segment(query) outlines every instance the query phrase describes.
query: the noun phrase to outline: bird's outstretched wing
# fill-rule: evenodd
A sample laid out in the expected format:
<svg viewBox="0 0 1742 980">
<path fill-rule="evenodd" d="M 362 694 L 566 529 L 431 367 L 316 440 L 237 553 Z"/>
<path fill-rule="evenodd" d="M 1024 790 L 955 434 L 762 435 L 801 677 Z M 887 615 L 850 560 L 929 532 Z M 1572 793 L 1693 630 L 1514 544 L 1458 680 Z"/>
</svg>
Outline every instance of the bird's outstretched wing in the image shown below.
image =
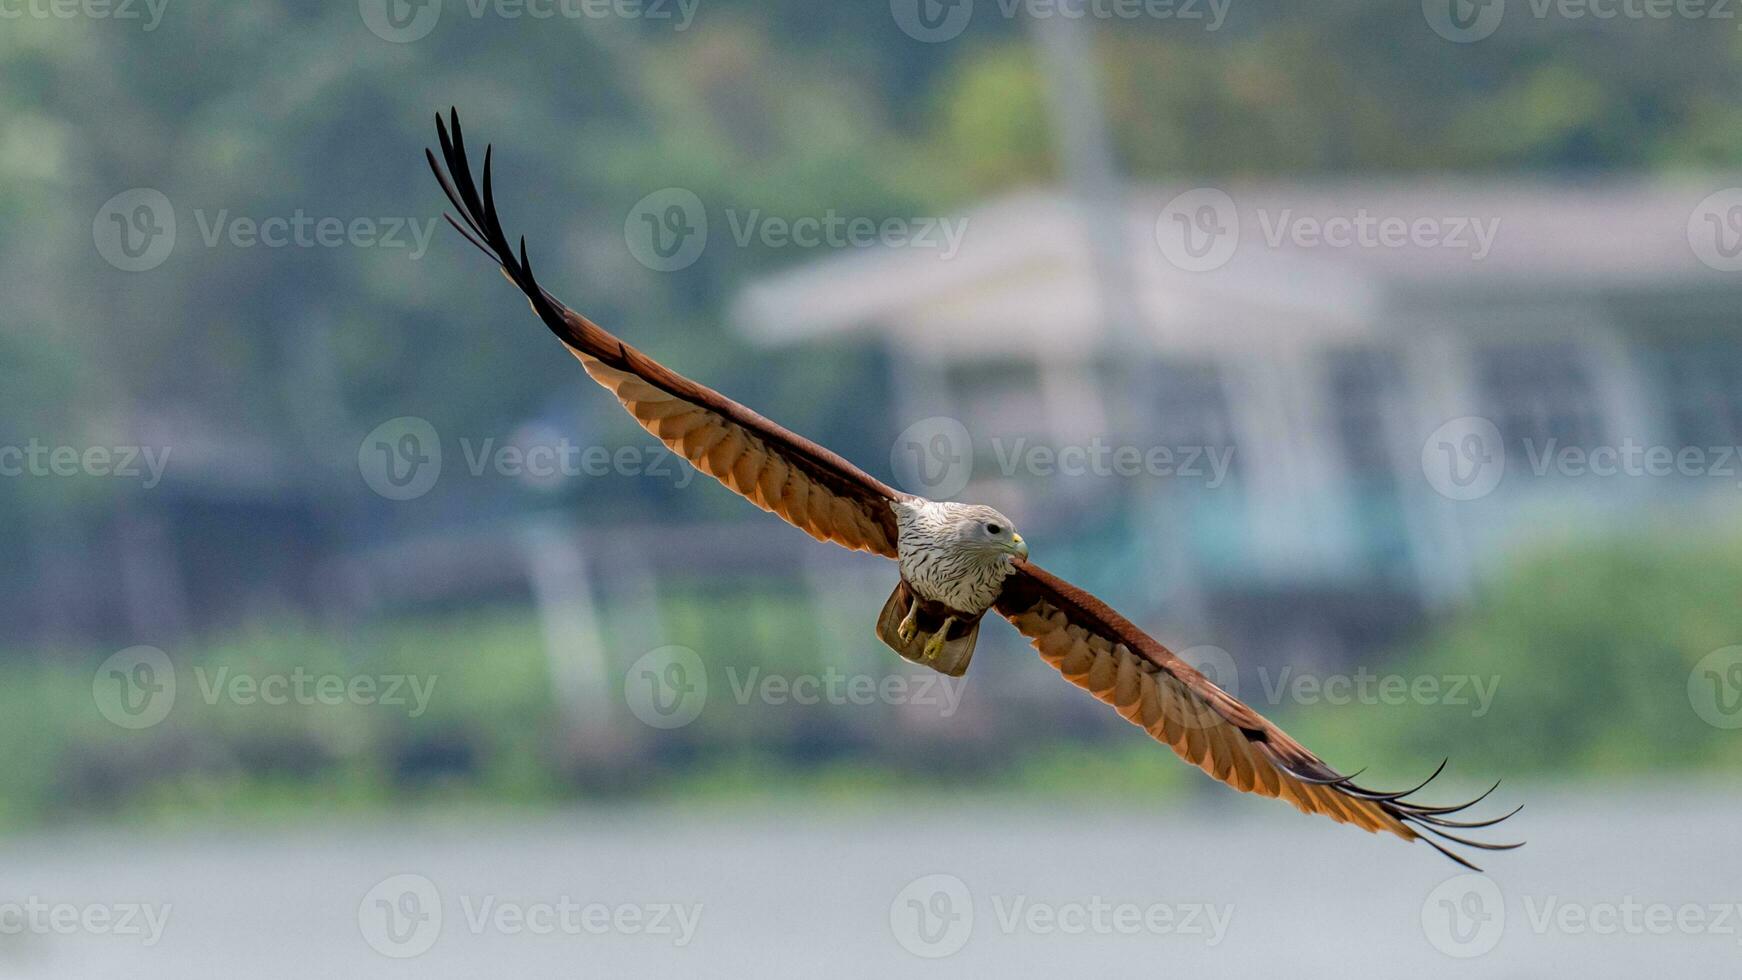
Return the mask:
<svg viewBox="0 0 1742 980">
<path fill-rule="evenodd" d="M 1407 799 L 1428 784 L 1402 792 L 1378 792 L 1361 787 L 1343 775 L 1095 597 L 1024 561 L 1006 583 L 996 607 L 1067 680 L 1087 691 L 1214 778 L 1240 790 L 1285 799 L 1304 812 L 1321 814 L 1372 832 L 1387 831 L 1406 840 L 1422 839 L 1464 867 L 1475 866 L 1434 839 L 1480 849 L 1503 850 L 1520 845 L 1486 843 L 1455 836 L 1449 831 L 1493 826 L 1513 814 L 1482 822 L 1456 822 L 1448 817 L 1486 797 L 1487 793 L 1461 806 L 1424 806 Z"/>
<path fill-rule="evenodd" d="M 442 158 L 426 150 L 431 168 L 460 217 L 448 216 L 454 227 L 499 264 L 505 276 L 527 296 L 532 308 L 597 382 L 612 392 L 640 425 L 701 470 L 763 509 L 772 512 L 816 538 L 895 559 L 897 530 L 892 502 L 909 499 L 818 444 L 797 435 L 723 395 L 671 371 L 555 299 L 536 282 L 522 238 L 517 253 L 503 231 L 493 199 L 490 148 L 486 149 L 481 189 L 474 183 L 456 110 L 451 116 L 451 129 L 436 115 Z"/>
</svg>

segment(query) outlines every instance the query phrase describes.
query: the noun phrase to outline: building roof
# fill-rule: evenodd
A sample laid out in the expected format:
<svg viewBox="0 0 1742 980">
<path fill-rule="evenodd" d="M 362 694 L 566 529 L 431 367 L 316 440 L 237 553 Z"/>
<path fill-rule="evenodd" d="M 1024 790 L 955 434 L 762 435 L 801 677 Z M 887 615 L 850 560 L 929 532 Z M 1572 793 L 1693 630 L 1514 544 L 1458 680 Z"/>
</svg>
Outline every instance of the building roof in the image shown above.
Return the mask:
<svg viewBox="0 0 1742 980">
<path fill-rule="evenodd" d="M 1711 178 L 1674 181 L 1484 182 L 1432 180 L 1226 185 L 1239 233 L 1226 262 L 1205 272 L 1180 268 L 1158 242 L 1158 225 L 1176 220 L 1169 207 L 1193 187 L 1151 187 L 1134 191 L 1109 240 L 1125 252 L 1141 328 L 1160 349 L 1336 341 L 1385 330 L 1402 306 L 1475 304 L 1501 297 L 1602 295 L 1634 291 L 1724 289 L 1742 287 L 1742 273 L 1721 271 L 1702 262 L 1691 243 L 1704 224 L 1703 201 L 1738 182 Z M 1029 191 L 996 200 L 951 220 L 966 220 L 959 249 L 878 246 L 844 252 L 762 279 L 742 291 L 733 317 L 751 339 L 774 346 L 823 336 L 872 333 L 925 343 L 945 357 L 992 345 L 1032 353 L 1066 353 L 1095 347 L 1104 336 L 1087 213 L 1059 192 Z M 1341 236 L 1335 246 L 1320 239 L 1327 230 Z"/>
</svg>

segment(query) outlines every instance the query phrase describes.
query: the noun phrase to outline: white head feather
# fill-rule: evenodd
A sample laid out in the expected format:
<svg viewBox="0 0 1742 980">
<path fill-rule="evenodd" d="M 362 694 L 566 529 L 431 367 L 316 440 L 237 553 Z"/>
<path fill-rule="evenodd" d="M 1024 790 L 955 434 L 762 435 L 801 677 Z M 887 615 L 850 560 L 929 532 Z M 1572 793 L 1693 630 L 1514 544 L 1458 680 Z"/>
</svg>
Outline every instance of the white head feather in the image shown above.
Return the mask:
<svg viewBox="0 0 1742 980">
<path fill-rule="evenodd" d="M 917 500 L 896 504 L 899 561 L 903 577 L 920 595 L 971 615 L 979 615 L 993 604 L 1005 578 L 1015 570 L 1014 560 L 1027 555 L 1027 546 L 1008 518 L 992 507 L 978 504 Z"/>
</svg>

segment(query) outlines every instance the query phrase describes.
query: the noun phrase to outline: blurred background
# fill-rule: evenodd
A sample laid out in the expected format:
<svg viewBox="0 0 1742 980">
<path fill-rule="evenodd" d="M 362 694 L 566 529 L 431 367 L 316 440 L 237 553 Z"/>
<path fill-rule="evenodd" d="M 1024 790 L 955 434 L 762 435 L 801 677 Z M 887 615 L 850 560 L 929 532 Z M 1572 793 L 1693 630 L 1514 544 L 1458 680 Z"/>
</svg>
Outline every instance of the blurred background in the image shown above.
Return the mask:
<svg viewBox="0 0 1742 980">
<path fill-rule="evenodd" d="M 0 0 L 0 975 L 348 975 L 772 975 L 1171 967 L 1231 976 L 1320 975 L 1356 956 L 1425 975 L 1631 974 L 1669 962 L 1708 976 L 1742 956 L 1735 776 L 1742 759 L 1742 331 L 1742 35 L 1723 5 L 1436 0 L 1299 5 L 1246 0 L 899 0 L 858 5 L 742 0 L 365 0 L 317 5 L 171 0 Z M 1486 859 L 1492 878 L 1214 784 L 1059 678 L 1002 623 L 988 622 L 966 679 L 911 669 L 871 636 L 894 569 L 817 543 L 698 475 L 630 422 L 451 228 L 422 155 L 452 104 L 475 151 L 494 141 L 497 202 L 550 290 L 644 350 L 916 494 L 993 503 L 1017 521 L 1040 564 L 1097 593 L 1343 770 L 1402 789 L 1451 756 L 1444 799 L 1506 779 L 1489 815 L 1531 804 L 1494 836 L 1532 845 Z"/>
</svg>

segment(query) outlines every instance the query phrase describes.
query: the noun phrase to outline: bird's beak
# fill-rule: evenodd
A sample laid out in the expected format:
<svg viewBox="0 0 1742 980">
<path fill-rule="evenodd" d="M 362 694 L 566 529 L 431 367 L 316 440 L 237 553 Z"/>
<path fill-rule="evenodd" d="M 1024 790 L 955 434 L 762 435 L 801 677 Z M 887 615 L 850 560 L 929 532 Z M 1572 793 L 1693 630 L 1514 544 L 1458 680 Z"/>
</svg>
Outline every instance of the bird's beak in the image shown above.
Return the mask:
<svg viewBox="0 0 1742 980">
<path fill-rule="evenodd" d="M 1016 556 L 1023 559 L 1027 559 L 1029 555 L 1029 549 L 1026 543 L 1020 534 L 1014 534 L 1012 539 L 1014 548 L 1014 552 Z"/>
</svg>

